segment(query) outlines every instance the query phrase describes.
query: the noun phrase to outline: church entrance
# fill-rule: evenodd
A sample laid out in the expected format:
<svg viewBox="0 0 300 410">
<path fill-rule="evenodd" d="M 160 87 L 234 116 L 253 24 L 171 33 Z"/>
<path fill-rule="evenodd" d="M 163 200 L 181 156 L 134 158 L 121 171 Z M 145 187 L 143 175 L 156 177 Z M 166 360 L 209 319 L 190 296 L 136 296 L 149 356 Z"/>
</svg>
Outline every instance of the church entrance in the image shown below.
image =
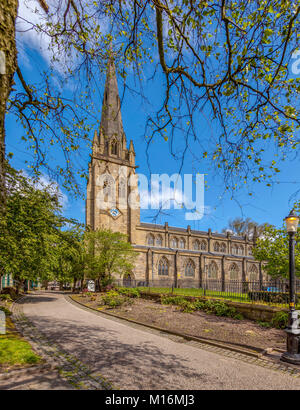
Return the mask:
<svg viewBox="0 0 300 410">
<path fill-rule="evenodd" d="M 123 286 L 126 287 L 130 287 L 133 285 L 132 281 L 133 283 L 133 279 L 131 274 L 125 274 L 123 277 Z"/>
</svg>

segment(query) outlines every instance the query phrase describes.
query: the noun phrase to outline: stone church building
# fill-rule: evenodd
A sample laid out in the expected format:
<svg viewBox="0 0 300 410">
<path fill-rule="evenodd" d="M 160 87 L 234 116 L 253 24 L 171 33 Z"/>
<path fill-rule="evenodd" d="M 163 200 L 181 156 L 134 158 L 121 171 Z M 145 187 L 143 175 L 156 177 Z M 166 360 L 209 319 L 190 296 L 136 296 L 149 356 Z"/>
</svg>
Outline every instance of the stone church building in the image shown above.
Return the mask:
<svg viewBox="0 0 300 410">
<path fill-rule="evenodd" d="M 213 233 L 210 229 L 206 231 L 192 230 L 188 225 L 186 229 L 170 226 L 145 223 L 140 221 L 140 212 L 134 148 L 132 139 L 127 149 L 127 142 L 123 127 L 115 66 L 112 60 L 108 65 L 104 94 L 100 128 L 94 135 L 87 188 L 86 209 L 86 224 L 95 230 L 102 227 L 121 232 L 127 235 L 130 242 L 138 253 L 135 267 L 131 275 L 126 280 L 135 280 L 135 282 L 149 282 L 169 286 L 173 285 L 178 286 L 200 287 L 206 279 L 214 279 L 221 283 L 224 291 L 229 280 L 260 281 L 265 279 L 261 263 L 255 260 L 252 255 L 253 241 L 246 236 L 234 236 L 230 234 L 223 234 Z M 130 207 L 128 203 L 130 198 L 135 198 L 134 204 Z"/>
</svg>

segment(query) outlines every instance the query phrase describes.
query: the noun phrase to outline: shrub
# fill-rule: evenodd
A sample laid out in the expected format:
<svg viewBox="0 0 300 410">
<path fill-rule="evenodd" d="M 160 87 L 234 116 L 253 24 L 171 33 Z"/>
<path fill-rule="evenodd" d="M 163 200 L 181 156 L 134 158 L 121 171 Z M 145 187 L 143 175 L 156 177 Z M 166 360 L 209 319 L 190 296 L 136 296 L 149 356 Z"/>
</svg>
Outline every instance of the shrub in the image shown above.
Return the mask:
<svg viewBox="0 0 300 410">
<path fill-rule="evenodd" d="M 222 301 L 206 300 L 198 300 L 191 302 L 183 297 L 161 296 L 161 304 L 169 304 L 176 305 L 181 307 L 183 312 L 191 312 L 196 310 L 200 310 L 204 311 L 209 314 L 214 314 L 218 316 L 222 316 L 229 317 L 239 320 L 243 319 L 243 316 L 239 313 L 238 313 L 234 307 L 231 307 Z"/>
<path fill-rule="evenodd" d="M 169 305 L 167 304 L 175 305 L 179 305 L 186 302 L 187 301 L 184 297 L 178 296 L 162 296 L 161 299 L 161 304 Z"/>
<path fill-rule="evenodd" d="M 10 295 L 11 294 L 0 294 L 0 300 L 5 301 L 12 301 L 12 299 Z"/>
<path fill-rule="evenodd" d="M 122 287 L 123 288 L 118 288 L 116 289 L 119 294 L 127 296 L 131 298 L 135 298 L 140 297 L 140 291 L 138 289 L 134 288 L 130 288 Z"/>
<path fill-rule="evenodd" d="M 114 308 L 123 305 L 124 303 L 129 304 L 133 303 L 133 302 L 130 298 L 122 296 L 117 292 L 113 290 L 107 292 L 107 294 L 101 297 L 105 305 L 111 307 L 109 308 Z"/>
<path fill-rule="evenodd" d="M 187 300 L 183 300 L 179 302 L 178 305 L 181 309 L 183 312 L 188 313 L 192 312 L 196 310 L 194 303 Z"/>
<path fill-rule="evenodd" d="M 279 312 L 277 312 L 272 319 L 271 324 L 272 322 L 272 325 L 276 327 L 276 328 L 283 329 L 286 327 L 287 327 L 288 321 L 288 313 L 283 311 Z"/>
<path fill-rule="evenodd" d="M 13 300 L 17 299 L 18 296 L 15 289 L 12 287 L 6 287 L 2 289 L 1 294 L 1 295 L 8 294 L 11 298 Z"/>
</svg>

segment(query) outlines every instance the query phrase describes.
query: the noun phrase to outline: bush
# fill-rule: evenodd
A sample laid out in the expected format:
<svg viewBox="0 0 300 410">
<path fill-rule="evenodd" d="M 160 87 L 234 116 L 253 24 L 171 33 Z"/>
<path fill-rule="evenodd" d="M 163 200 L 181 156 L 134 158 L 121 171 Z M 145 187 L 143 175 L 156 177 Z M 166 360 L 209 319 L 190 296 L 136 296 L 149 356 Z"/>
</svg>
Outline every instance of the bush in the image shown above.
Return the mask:
<svg viewBox="0 0 300 410">
<path fill-rule="evenodd" d="M 273 326 L 277 327 L 275 328 L 283 329 L 287 327 L 288 323 L 288 313 L 286 312 L 281 311 L 276 313 L 271 322 Z"/>
<path fill-rule="evenodd" d="M 187 301 L 184 297 L 180 296 L 161 296 L 161 304 L 165 304 L 167 305 L 169 304 L 174 305 L 178 305 L 182 304 Z"/>
<path fill-rule="evenodd" d="M 106 295 L 102 296 L 102 300 L 106 306 L 109 306 L 110 308 L 114 308 L 123 305 L 124 303 L 129 304 L 133 303 L 133 302 L 130 298 L 122 296 L 117 292 L 113 290 L 112 290 L 108 292 L 107 293 Z"/>
<path fill-rule="evenodd" d="M 6 287 L 2 289 L 1 294 L 2 295 L 6 295 L 6 294 L 10 296 L 12 300 L 16 300 L 18 296 L 15 289 L 12 287 Z"/>
<path fill-rule="evenodd" d="M 190 313 L 196 310 L 195 304 L 194 303 L 187 300 L 184 300 L 179 303 L 178 302 L 178 306 L 180 306 L 183 312 L 188 313 Z"/>
<path fill-rule="evenodd" d="M 140 291 L 138 289 L 134 288 L 129 288 L 124 287 L 120 288 L 117 288 L 116 290 L 119 294 L 130 297 L 131 298 L 135 298 L 140 297 Z"/>
<path fill-rule="evenodd" d="M 0 294 L 0 300 L 5 301 L 10 301 L 8 302 L 12 301 L 12 299 L 10 295 L 11 294 Z"/>
<path fill-rule="evenodd" d="M 176 305 L 181 307 L 183 312 L 192 312 L 198 310 L 204 311 L 209 314 L 214 314 L 217 316 L 222 316 L 229 317 L 240 320 L 244 317 L 234 309 L 236 308 L 229 306 L 225 303 L 221 301 L 207 300 L 197 300 L 192 302 L 187 300 L 183 297 L 161 296 L 161 304 L 169 304 Z"/>
</svg>

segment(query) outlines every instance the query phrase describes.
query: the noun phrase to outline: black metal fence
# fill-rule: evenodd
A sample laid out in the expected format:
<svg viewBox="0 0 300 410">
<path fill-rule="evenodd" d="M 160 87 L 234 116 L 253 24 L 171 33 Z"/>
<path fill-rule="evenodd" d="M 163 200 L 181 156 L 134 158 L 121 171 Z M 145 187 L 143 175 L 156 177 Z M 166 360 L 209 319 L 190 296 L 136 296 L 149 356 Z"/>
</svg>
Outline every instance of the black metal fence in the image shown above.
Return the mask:
<svg viewBox="0 0 300 410">
<path fill-rule="evenodd" d="M 244 302 L 263 303 L 284 306 L 288 306 L 289 300 L 289 285 L 288 280 L 254 281 L 221 280 L 215 279 L 209 279 L 205 278 L 201 282 L 187 279 L 179 279 L 175 281 L 167 279 L 150 281 L 129 279 L 120 279 L 115 281 L 115 286 L 133 287 L 137 287 L 146 292 L 170 294 L 177 295 L 214 297 L 227 299 Z M 296 303 L 300 306 L 300 280 L 296 279 Z"/>
</svg>

